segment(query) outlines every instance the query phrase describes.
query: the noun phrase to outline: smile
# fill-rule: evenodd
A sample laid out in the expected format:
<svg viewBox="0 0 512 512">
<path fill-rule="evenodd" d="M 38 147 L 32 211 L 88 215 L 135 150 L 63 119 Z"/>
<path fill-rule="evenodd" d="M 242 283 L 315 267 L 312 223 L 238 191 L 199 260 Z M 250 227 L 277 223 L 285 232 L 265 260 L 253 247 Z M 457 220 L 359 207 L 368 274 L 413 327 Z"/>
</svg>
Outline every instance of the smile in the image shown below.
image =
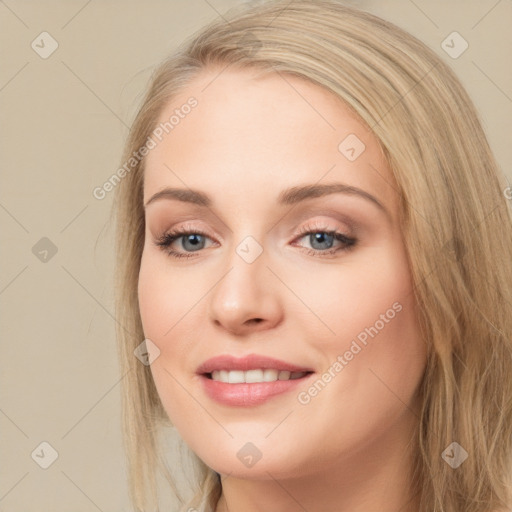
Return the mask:
<svg viewBox="0 0 512 512">
<path fill-rule="evenodd" d="M 233 370 L 216 370 L 208 374 L 211 379 L 215 381 L 232 384 L 245 383 L 259 383 L 268 382 L 283 381 L 299 379 L 307 375 L 310 372 L 292 372 L 284 370 L 270 369 L 254 369 L 249 371 Z"/>
</svg>

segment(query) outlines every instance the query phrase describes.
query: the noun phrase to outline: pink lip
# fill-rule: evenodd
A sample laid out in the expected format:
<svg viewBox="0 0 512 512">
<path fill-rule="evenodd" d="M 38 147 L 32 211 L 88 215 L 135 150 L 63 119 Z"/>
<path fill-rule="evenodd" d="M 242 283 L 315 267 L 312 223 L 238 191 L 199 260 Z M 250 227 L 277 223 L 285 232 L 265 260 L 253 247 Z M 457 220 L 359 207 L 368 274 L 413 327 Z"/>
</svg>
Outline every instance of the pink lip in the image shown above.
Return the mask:
<svg viewBox="0 0 512 512">
<path fill-rule="evenodd" d="M 293 372 L 310 372 L 314 370 L 307 367 L 302 367 L 276 359 L 256 354 L 250 354 L 241 358 L 236 358 L 230 355 L 222 355 L 209 359 L 201 364 L 197 369 L 197 373 L 201 375 L 213 372 L 215 370 L 237 370 L 246 371 L 256 369 L 270 369 L 283 370 Z"/>
<path fill-rule="evenodd" d="M 273 358 L 255 354 L 251 354 L 241 358 L 236 358 L 230 355 L 222 355 L 209 359 L 200 365 L 197 370 L 205 392 L 213 400 L 224 405 L 235 406 L 253 406 L 263 403 L 273 397 L 294 389 L 312 375 L 313 370 L 308 367 L 302 367 Z M 300 372 L 311 372 L 303 378 L 271 382 L 230 384 L 212 380 L 209 374 L 215 370 L 233 370 L 246 371 L 255 369 L 273 369 L 281 371 Z"/>
</svg>

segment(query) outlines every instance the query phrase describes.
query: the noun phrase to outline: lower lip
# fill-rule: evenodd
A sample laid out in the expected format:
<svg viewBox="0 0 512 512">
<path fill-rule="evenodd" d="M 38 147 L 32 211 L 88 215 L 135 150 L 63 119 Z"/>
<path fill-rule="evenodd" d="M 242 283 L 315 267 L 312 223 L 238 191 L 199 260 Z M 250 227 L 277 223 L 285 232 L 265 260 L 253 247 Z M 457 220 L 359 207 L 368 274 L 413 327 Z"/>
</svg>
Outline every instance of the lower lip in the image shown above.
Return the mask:
<svg viewBox="0 0 512 512">
<path fill-rule="evenodd" d="M 313 374 L 311 373 L 301 378 L 290 380 L 279 380 L 271 382 L 231 384 L 213 380 L 201 374 L 201 379 L 206 393 L 211 399 L 225 405 L 242 407 L 247 406 L 253 406 L 261 404 L 276 396 L 290 391 L 302 384 Z"/>
</svg>

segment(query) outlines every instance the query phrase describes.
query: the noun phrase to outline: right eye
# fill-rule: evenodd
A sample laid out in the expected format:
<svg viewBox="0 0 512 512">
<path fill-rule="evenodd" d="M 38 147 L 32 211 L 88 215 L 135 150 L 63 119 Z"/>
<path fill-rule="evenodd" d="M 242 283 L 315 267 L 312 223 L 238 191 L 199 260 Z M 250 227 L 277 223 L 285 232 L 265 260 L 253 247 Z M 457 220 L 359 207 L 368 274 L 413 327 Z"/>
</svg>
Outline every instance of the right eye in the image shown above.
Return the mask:
<svg viewBox="0 0 512 512">
<path fill-rule="evenodd" d="M 188 258 L 193 256 L 193 254 L 189 254 L 178 251 L 172 248 L 172 244 L 179 239 L 183 239 L 181 243 L 182 248 L 186 251 L 190 248 L 192 253 L 197 252 L 204 248 L 205 239 L 209 238 L 205 233 L 197 229 L 193 230 L 185 228 L 179 228 L 165 233 L 156 240 L 155 244 L 163 249 L 166 253 L 175 258 Z"/>
</svg>

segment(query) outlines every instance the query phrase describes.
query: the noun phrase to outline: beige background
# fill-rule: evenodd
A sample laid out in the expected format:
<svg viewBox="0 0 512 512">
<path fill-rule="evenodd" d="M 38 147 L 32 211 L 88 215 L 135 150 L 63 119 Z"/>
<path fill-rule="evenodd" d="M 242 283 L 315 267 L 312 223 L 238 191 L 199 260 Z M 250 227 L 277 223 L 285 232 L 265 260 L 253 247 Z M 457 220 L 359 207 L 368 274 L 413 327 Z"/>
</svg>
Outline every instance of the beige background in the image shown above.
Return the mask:
<svg viewBox="0 0 512 512">
<path fill-rule="evenodd" d="M 112 194 L 99 201 L 91 193 L 115 172 L 129 124 L 153 67 L 187 36 L 237 3 L 233 0 L 69 1 L 10 1 L 0 2 L 1 56 L 0 84 L 2 179 L 0 195 L 1 248 L 0 287 L 2 358 L 0 413 L 1 445 L 0 511 L 80 512 L 129 510 L 120 440 L 120 382 L 115 349 L 112 291 L 112 230 L 108 225 Z M 508 0 L 385 0 L 353 2 L 407 29 L 450 63 L 467 87 L 480 112 L 492 146 L 504 170 L 512 181 L 511 117 L 512 111 L 512 69 L 509 62 L 512 48 L 512 2 Z M 452 31 L 458 31 L 470 46 L 457 60 L 448 56 L 439 45 Z M 58 50 L 43 60 L 30 45 L 44 30 L 58 42 Z M 44 470 L 30 456 L 46 440 L 58 453 L 58 459 Z M 58 248 L 44 263 L 33 252 L 32 247 L 45 236 Z"/>
</svg>

